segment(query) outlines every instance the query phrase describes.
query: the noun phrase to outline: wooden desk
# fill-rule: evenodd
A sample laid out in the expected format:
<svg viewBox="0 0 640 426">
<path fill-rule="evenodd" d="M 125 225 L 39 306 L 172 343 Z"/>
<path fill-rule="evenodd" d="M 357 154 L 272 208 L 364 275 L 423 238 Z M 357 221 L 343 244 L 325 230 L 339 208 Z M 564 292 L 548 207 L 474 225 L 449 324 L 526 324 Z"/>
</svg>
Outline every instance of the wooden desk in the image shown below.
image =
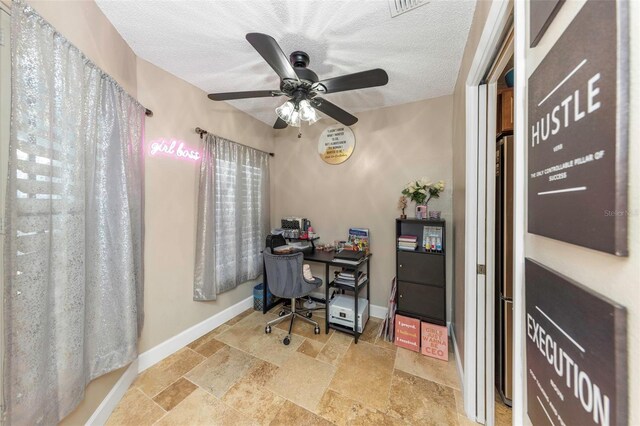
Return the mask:
<svg viewBox="0 0 640 426">
<path fill-rule="evenodd" d="M 335 251 L 328 252 L 317 250 L 313 250 L 308 252 L 304 252 L 304 261 L 321 263 L 325 265 L 325 278 L 324 282 L 325 288 L 325 307 L 330 299 L 330 289 L 333 288 L 354 292 L 354 308 L 355 312 L 354 325 L 354 329 L 349 328 L 335 324 L 329 324 L 329 314 L 327 309 L 325 317 L 325 333 L 328 334 L 329 328 L 348 333 L 353 335 L 356 345 L 361 334 L 357 332 L 358 326 L 358 296 L 361 290 L 366 286 L 369 315 L 370 317 L 370 263 L 371 253 L 364 257 L 357 266 L 339 262 L 334 259 Z M 343 268 L 353 272 L 357 278 L 357 272 L 366 264 L 367 272 L 367 278 L 362 284 L 352 287 L 334 283 L 330 276 L 330 267 Z M 279 300 L 269 305 L 266 304 L 268 286 L 266 272 L 263 276 L 263 314 L 281 302 Z"/>
</svg>

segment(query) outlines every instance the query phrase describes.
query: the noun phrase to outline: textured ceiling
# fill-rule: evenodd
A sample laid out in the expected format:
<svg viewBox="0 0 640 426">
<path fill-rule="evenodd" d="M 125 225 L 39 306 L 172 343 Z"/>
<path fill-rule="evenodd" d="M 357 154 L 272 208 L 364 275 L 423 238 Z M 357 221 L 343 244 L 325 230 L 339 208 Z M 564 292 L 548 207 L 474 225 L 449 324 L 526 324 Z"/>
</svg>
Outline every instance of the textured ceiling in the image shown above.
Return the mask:
<svg viewBox="0 0 640 426">
<path fill-rule="evenodd" d="M 475 6 L 475 0 L 435 0 L 392 19 L 387 0 L 291 0 L 179 1 L 149 0 L 97 0 L 98 5 L 138 56 L 191 83 L 208 93 L 234 91 L 279 89 L 279 78 L 245 39 L 247 32 L 263 32 L 275 38 L 287 56 L 294 50 L 303 50 L 310 55 L 310 68 L 322 79 L 381 67 L 390 75 L 387 86 L 326 95 L 327 99 L 352 113 L 452 94 Z M 232 101 L 234 106 L 271 125 L 276 119 L 274 108 L 283 103 L 285 98 L 262 98 Z"/>
</svg>

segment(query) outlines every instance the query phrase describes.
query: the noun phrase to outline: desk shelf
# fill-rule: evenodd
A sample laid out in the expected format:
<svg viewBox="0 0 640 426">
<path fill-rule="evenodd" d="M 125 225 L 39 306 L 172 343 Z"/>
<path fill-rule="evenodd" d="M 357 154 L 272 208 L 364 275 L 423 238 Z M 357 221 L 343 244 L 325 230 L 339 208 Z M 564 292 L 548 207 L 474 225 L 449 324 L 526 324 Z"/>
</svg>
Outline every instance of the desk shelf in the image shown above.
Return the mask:
<svg viewBox="0 0 640 426">
<path fill-rule="evenodd" d="M 352 292 L 354 293 L 354 301 L 355 323 L 353 328 L 351 328 L 329 322 L 329 315 L 328 310 L 325 317 L 326 334 L 331 329 L 344 332 L 354 336 L 354 341 L 357 345 L 361 333 L 356 331 L 358 327 L 357 320 L 357 313 L 355 299 L 358 298 L 360 292 L 366 287 L 366 299 L 368 302 L 367 308 L 370 316 L 370 260 L 371 254 L 367 254 L 359 263 L 355 265 L 333 261 L 330 265 L 337 268 L 343 268 L 344 270 L 353 272 L 355 277 L 362 267 L 366 265 L 367 278 L 363 283 L 352 286 L 341 284 L 329 280 L 329 264 L 327 264 L 327 274 L 326 297 L 327 301 L 326 305 L 328 309 L 329 303 L 329 293 L 331 288 Z"/>
<path fill-rule="evenodd" d="M 346 333 L 352 335 L 357 339 L 357 338 L 362 334 L 357 332 L 353 329 L 348 327 L 333 323 L 329 323 L 328 326 L 331 330 L 332 329 Z"/>
<path fill-rule="evenodd" d="M 357 286 L 357 292 L 355 286 L 351 286 L 343 284 L 337 283 L 333 280 L 330 284 L 331 287 L 343 290 L 356 292 L 359 293 L 363 288 L 369 284 L 369 280 L 368 277 L 365 281 Z"/>
</svg>

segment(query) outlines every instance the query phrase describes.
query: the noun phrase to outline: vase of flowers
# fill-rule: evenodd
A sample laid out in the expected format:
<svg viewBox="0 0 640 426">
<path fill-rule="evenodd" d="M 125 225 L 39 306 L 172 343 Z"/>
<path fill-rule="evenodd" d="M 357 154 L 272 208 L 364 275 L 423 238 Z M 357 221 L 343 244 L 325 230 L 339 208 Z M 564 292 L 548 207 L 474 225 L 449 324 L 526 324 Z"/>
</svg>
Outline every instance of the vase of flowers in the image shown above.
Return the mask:
<svg viewBox="0 0 640 426">
<path fill-rule="evenodd" d="M 427 206 L 429 201 L 433 198 L 439 198 L 441 192 L 443 192 L 445 185 L 443 180 L 433 183 L 426 178 L 422 178 L 408 183 L 402 191 L 402 195 L 408 198 L 412 201 L 416 203 L 416 218 L 421 219 L 427 219 Z"/>
</svg>

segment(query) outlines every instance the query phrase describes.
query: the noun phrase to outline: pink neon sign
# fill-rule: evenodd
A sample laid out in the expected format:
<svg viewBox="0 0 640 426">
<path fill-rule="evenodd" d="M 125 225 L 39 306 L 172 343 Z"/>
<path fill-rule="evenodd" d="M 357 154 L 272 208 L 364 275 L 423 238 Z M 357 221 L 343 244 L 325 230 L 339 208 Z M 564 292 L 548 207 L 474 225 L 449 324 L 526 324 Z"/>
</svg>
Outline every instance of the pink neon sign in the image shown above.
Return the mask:
<svg viewBox="0 0 640 426">
<path fill-rule="evenodd" d="M 192 160 L 200 160 L 200 153 L 196 150 L 192 150 L 186 146 L 184 142 L 182 141 L 172 139 L 172 140 L 159 139 L 151 142 L 150 156 L 155 156 L 160 154 L 170 156 Z"/>
</svg>

